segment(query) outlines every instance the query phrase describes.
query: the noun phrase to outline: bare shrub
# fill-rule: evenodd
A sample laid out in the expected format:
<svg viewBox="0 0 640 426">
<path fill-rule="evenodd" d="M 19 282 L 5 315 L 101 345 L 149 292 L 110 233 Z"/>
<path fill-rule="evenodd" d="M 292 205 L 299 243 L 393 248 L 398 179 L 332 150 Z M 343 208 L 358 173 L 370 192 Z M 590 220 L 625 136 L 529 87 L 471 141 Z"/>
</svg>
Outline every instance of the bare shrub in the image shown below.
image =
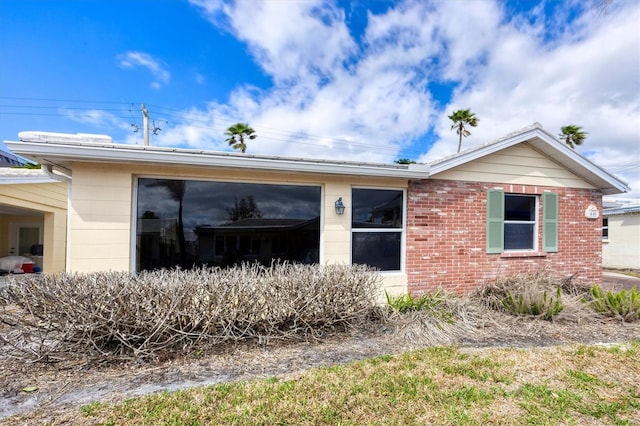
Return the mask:
<svg viewBox="0 0 640 426">
<path fill-rule="evenodd" d="M 316 338 L 329 331 L 357 326 L 368 320 L 375 306 L 375 294 L 379 287 L 379 277 L 363 266 L 277 264 L 267 268 L 252 263 L 228 269 L 162 270 L 137 274 L 118 272 L 24 276 L 19 280 L 12 280 L 0 294 L 0 319 L 6 326 L 0 330 L 0 339 L 13 347 L 16 352 L 28 354 L 37 360 L 67 359 L 75 354 L 146 358 L 170 351 L 187 350 L 200 342 L 213 343 L 251 339 L 259 340 Z"/>
<path fill-rule="evenodd" d="M 387 294 L 387 306 L 381 310 L 381 321 L 391 332 L 394 337 L 417 344 L 425 345 L 447 345 L 454 344 L 463 336 L 473 332 L 482 321 L 482 308 L 467 297 L 451 294 L 440 290 L 430 293 L 425 293 L 418 296 L 404 295 L 393 297 Z"/>
<path fill-rule="evenodd" d="M 594 315 L 582 302 L 586 290 L 582 287 L 573 283 L 573 276 L 566 278 L 560 278 L 545 270 L 541 270 L 533 273 L 517 274 L 499 279 L 484 286 L 473 293 L 472 297 L 489 308 L 514 315 L 532 316 L 547 320 L 562 320 L 579 322 Z"/>
</svg>

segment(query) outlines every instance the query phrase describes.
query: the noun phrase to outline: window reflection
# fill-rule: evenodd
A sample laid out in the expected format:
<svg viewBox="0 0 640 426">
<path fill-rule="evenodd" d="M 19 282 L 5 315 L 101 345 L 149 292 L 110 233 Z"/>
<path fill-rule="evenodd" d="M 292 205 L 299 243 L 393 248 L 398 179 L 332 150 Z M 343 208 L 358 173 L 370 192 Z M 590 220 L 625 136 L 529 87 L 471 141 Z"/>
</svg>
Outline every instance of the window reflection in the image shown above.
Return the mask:
<svg viewBox="0 0 640 426">
<path fill-rule="evenodd" d="M 372 189 L 352 189 L 353 214 L 352 225 L 355 228 L 402 228 L 403 202 L 403 195 L 402 191 L 394 190 Z"/>
<path fill-rule="evenodd" d="M 276 260 L 311 263 L 318 263 L 320 231 L 319 222 L 321 203 L 321 187 L 314 186 L 279 185 L 139 178 L 138 182 L 137 211 L 137 270 L 179 267 L 187 268 L 204 265 L 211 266 L 229 266 L 243 262 L 258 262 L 267 265 Z"/>
<path fill-rule="evenodd" d="M 402 190 L 397 190 L 365 188 L 353 188 L 352 193 L 352 264 L 366 264 L 383 271 L 396 271 L 401 270 L 401 247 L 403 227 L 403 218 L 404 194 Z"/>
</svg>

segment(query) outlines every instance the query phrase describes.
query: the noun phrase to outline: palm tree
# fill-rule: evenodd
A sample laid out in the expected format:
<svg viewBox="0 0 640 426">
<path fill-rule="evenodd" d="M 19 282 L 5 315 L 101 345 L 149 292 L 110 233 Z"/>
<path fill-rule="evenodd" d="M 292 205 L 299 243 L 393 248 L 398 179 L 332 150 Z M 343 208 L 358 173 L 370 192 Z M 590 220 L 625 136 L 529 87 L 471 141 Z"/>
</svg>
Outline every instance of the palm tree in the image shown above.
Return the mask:
<svg viewBox="0 0 640 426">
<path fill-rule="evenodd" d="M 178 203 L 178 212 L 177 229 L 176 229 L 178 241 L 178 247 L 180 259 L 180 266 L 184 268 L 186 266 L 186 241 L 184 229 L 183 212 L 184 202 L 184 198 L 186 191 L 186 181 L 182 180 L 160 180 L 150 185 L 151 186 L 165 187 L 170 194 L 170 198 Z"/>
<path fill-rule="evenodd" d="M 471 134 L 469 130 L 464 126 L 467 125 L 473 127 L 477 126 L 479 120 L 472 111 L 468 108 L 469 109 L 460 110 L 456 111 L 451 115 L 447 117 L 453 121 L 452 130 L 456 129 L 457 133 L 459 136 L 459 143 L 457 152 L 460 152 L 461 149 L 462 137 L 466 137 Z"/>
<path fill-rule="evenodd" d="M 587 132 L 582 131 L 582 127 L 575 125 L 568 125 L 561 128 L 561 132 L 558 137 L 565 142 L 570 148 L 575 149 L 575 145 L 581 145 L 586 138 Z"/>
<path fill-rule="evenodd" d="M 408 158 L 400 158 L 396 160 L 395 159 L 394 163 L 404 165 L 416 164 L 416 161 Z"/>
<path fill-rule="evenodd" d="M 247 146 L 245 140 L 245 139 L 254 140 L 257 136 L 254 130 L 248 124 L 244 123 L 236 123 L 228 128 L 224 135 L 228 137 L 226 140 L 230 146 L 234 149 L 239 150 L 245 154 Z"/>
</svg>

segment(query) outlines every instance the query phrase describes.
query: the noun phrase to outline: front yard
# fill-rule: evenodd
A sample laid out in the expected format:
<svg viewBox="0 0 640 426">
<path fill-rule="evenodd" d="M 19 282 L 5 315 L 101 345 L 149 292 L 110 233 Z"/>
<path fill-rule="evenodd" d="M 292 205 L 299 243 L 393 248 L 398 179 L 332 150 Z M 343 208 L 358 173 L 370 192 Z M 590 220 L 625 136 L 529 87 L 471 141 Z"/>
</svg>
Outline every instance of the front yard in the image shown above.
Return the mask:
<svg viewBox="0 0 640 426">
<path fill-rule="evenodd" d="M 295 276 L 316 280 L 311 290 L 279 273 L 261 271 L 250 280 L 263 284 L 219 293 L 193 293 L 193 289 L 207 289 L 196 280 L 183 287 L 175 274 L 135 278 L 144 281 L 144 297 L 127 296 L 140 291 L 139 281 L 121 285 L 127 277 L 115 275 L 79 277 L 82 285 L 106 286 L 79 304 L 84 291 L 78 281 L 38 282 L 2 294 L 0 335 L 6 340 L 0 349 L 0 418 L 8 424 L 382 424 L 640 424 L 640 321 L 621 321 L 636 318 L 638 293 L 602 295 L 609 307 L 631 306 L 631 314 L 608 316 L 593 309 L 584 288 L 578 292 L 567 281 L 544 292 L 545 305 L 533 298 L 532 281 L 548 285 L 550 276 L 519 277 L 489 286 L 476 294 L 463 297 L 441 293 L 425 295 L 425 300 L 402 298 L 403 313 L 375 307 L 368 313 L 370 283 L 357 271 L 336 270 L 325 276 L 311 270 L 296 269 Z M 157 321 L 150 333 L 177 332 L 182 346 L 160 339 L 141 338 L 148 330 L 134 320 L 144 317 Z M 201 301 L 224 296 L 234 309 L 218 313 L 212 323 Z M 86 328 L 88 322 L 98 330 L 120 330 L 111 340 Z M 272 294 L 275 305 L 258 296 L 279 288 L 283 294 Z M 278 315 L 268 321 L 256 314 L 266 309 Z M 192 333 L 204 329 L 214 339 L 209 341 Z M 169 308 L 155 313 L 150 307 L 162 302 Z M 345 302 L 350 298 L 335 299 L 349 290 L 355 304 Z M 65 299 L 75 314 L 58 308 Z M 247 283 L 248 271 L 244 271 L 236 282 Z M 207 291 L 218 292 L 219 276 Z M 237 334 L 238 324 L 245 324 L 245 336 Z M 122 333 L 124 329 L 136 331 L 135 339 Z M 100 348 L 84 342 L 86 333 Z M 533 306 L 539 314 L 519 313 Z M 120 319 L 109 322 L 107 313 Z M 271 336 L 262 334 L 268 325 Z M 176 331 L 173 320 L 183 328 Z M 150 286 L 158 283 L 155 294 Z M 504 308 L 515 309 L 515 316 Z"/>
</svg>

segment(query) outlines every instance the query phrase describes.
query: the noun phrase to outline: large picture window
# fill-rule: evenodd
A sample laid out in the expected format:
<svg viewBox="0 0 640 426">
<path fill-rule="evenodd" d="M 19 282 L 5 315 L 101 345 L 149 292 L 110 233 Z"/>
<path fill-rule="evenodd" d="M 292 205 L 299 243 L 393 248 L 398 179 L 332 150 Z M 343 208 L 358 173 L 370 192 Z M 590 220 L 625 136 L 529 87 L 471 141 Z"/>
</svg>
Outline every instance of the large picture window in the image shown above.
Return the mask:
<svg viewBox="0 0 640 426">
<path fill-rule="evenodd" d="M 320 234 L 321 187 L 317 186 L 305 186 L 144 178 L 139 178 L 137 186 L 136 217 L 136 271 L 163 268 L 203 266 L 230 266 L 243 262 L 258 262 L 269 266 L 274 260 L 308 263 L 318 263 Z"/>
<path fill-rule="evenodd" d="M 383 271 L 397 271 L 401 269 L 402 255 L 402 239 L 404 227 L 404 194 L 401 190 L 353 188 L 352 193 L 352 264 L 366 264 Z"/>
</svg>

